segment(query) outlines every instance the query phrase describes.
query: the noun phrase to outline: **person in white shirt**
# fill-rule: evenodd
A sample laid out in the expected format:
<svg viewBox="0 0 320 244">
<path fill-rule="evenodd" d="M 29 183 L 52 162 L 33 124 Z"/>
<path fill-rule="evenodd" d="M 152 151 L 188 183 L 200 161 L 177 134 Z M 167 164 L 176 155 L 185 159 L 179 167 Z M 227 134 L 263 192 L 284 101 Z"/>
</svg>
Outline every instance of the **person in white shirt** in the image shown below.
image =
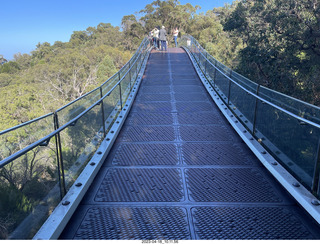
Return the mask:
<svg viewBox="0 0 320 244">
<path fill-rule="evenodd" d="M 175 45 L 177 48 L 177 39 L 179 32 L 178 28 L 176 27 L 173 32 L 174 42 L 175 40 Z"/>
<path fill-rule="evenodd" d="M 159 30 L 156 26 L 152 31 L 151 34 L 152 32 L 154 47 L 158 50 L 159 48 L 158 44 L 159 34 Z"/>
</svg>

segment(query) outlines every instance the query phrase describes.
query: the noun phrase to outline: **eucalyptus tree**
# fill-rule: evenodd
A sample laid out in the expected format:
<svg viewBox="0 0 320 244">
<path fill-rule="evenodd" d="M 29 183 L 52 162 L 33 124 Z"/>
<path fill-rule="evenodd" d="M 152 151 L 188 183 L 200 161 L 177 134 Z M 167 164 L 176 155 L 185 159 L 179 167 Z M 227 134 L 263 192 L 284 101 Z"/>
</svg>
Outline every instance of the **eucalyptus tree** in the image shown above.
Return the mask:
<svg viewBox="0 0 320 244">
<path fill-rule="evenodd" d="M 244 46 L 239 55 L 240 60 L 238 70 L 255 81 L 271 88 L 316 104 L 320 104 L 320 98 L 319 96 L 320 88 L 318 80 L 320 77 L 319 65 L 320 67 L 320 10 L 319 2 L 316 0 L 290 0 L 286 1 L 276 0 L 244 0 L 239 2 L 233 12 L 229 15 L 224 24 L 224 30 L 234 33 L 242 39 Z"/>
</svg>

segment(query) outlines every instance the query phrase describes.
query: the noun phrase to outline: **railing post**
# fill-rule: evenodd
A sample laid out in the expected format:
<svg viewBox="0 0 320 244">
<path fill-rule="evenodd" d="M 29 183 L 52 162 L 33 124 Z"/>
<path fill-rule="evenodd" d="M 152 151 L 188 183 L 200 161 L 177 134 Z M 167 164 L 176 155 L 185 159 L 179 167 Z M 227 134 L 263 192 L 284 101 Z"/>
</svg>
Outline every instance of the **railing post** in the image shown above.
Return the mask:
<svg viewBox="0 0 320 244">
<path fill-rule="evenodd" d="M 119 83 L 119 87 L 120 101 L 120 105 L 121 111 L 123 107 L 122 104 L 122 94 L 121 87 L 121 83 Z"/>
<path fill-rule="evenodd" d="M 214 70 L 214 75 L 213 79 L 214 83 L 214 86 L 216 86 L 216 77 L 217 69 L 215 65 Z"/>
<path fill-rule="evenodd" d="M 122 111 L 122 97 L 121 86 L 121 82 L 119 82 L 119 87 L 120 101 L 120 107 Z M 121 75 L 120 77 L 120 70 L 118 74 L 119 80 L 120 81 L 121 77 L 120 79 Z"/>
<path fill-rule="evenodd" d="M 129 82 L 130 86 L 130 92 L 132 88 L 132 83 L 131 70 L 131 61 L 129 61 L 129 76 L 130 84 Z"/>
<path fill-rule="evenodd" d="M 311 189 L 313 193 L 314 194 L 319 196 L 320 194 L 320 138 L 319 138 L 317 151 L 317 155 L 315 163 L 313 179 L 312 183 L 312 187 Z"/>
<path fill-rule="evenodd" d="M 231 79 L 229 79 L 229 83 L 228 94 L 227 106 L 229 107 L 230 98 L 231 88 Z"/>
<path fill-rule="evenodd" d="M 136 63 L 136 74 L 135 81 L 137 79 L 138 75 L 138 69 L 139 71 L 138 66 L 138 64 L 137 59 L 135 65 Z"/>
<path fill-rule="evenodd" d="M 105 122 L 104 105 L 103 99 L 102 98 L 103 96 L 102 88 L 100 85 L 100 96 L 102 97 L 100 97 L 102 100 L 101 99 L 101 104 L 102 120 L 103 132 L 104 138 L 106 137 L 106 133 Z"/>
<path fill-rule="evenodd" d="M 207 75 L 207 65 L 208 61 L 207 58 L 207 54 L 206 52 L 205 65 L 205 73 L 204 71 L 205 75 L 206 77 Z"/>
<path fill-rule="evenodd" d="M 58 175 L 59 179 L 60 191 L 60 195 L 61 199 L 66 195 L 65 178 L 64 172 L 64 168 L 62 152 L 61 140 L 60 136 L 60 132 L 56 134 L 55 133 L 56 144 L 56 148 L 57 154 L 56 152 L 57 157 Z M 54 114 L 54 128 L 56 131 L 59 127 L 59 125 L 58 116 L 56 112 Z"/>
<path fill-rule="evenodd" d="M 256 98 L 255 103 L 254 114 L 253 127 L 252 132 L 253 136 L 255 135 L 256 121 L 257 115 L 258 99 L 259 98 Z M 258 97 L 259 93 L 260 85 L 258 85 L 256 90 L 256 94 Z"/>
</svg>

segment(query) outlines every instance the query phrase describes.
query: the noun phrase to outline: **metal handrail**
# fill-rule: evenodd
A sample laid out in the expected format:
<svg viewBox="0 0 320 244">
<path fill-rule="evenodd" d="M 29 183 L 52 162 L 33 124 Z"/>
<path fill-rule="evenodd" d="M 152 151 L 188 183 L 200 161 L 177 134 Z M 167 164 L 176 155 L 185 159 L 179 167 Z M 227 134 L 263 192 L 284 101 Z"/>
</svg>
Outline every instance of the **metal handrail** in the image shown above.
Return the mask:
<svg viewBox="0 0 320 244">
<path fill-rule="evenodd" d="M 36 147 L 39 146 L 45 142 L 48 142 L 53 137 L 68 127 L 82 117 L 92 109 L 96 106 L 100 104 L 106 97 L 110 95 L 126 76 L 133 66 L 131 66 L 128 70 L 116 84 L 102 97 L 92 105 L 84 111 L 71 120 L 48 135 L 33 143 L 4 159 L 0 161 L 0 168 L 1 168 L 23 155 L 30 151 Z M 0 132 L 0 136 L 1 135 L 14 130 L 20 128 L 33 122 L 38 121 L 44 118 L 54 114 L 54 113 L 50 114 L 46 115 L 25 123 L 12 128 L 10 128 L 4 131 Z M 60 111 L 64 108 L 69 106 L 75 102 L 90 94 L 94 91 L 101 88 L 105 83 L 109 81 L 123 69 L 122 67 L 116 74 L 111 77 L 104 83 L 100 86 L 91 91 L 59 109 L 55 113 Z M 143 44 L 147 42 L 147 39 L 145 38 L 140 45 L 136 53 L 141 49 Z M 137 61 L 141 54 L 140 52 L 137 58 L 136 56 L 134 63 Z M 127 65 L 130 61 L 126 63 Z"/>
<path fill-rule="evenodd" d="M 20 128 L 33 123 L 41 120 L 45 118 L 53 115 L 55 113 L 49 113 L 49 114 L 42 116 L 26 122 L 10 128 L 6 129 L 2 131 L 0 131 L 0 136 L 7 133 Z"/>
<path fill-rule="evenodd" d="M 226 74 L 223 72 L 215 65 L 202 53 L 197 45 L 195 45 L 198 50 L 208 63 L 209 63 L 219 72 L 226 78 L 242 89 L 246 92 L 263 102 L 268 104 L 273 107 L 293 117 L 308 124 L 320 129 L 320 124 L 318 124 L 302 117 L 295 114 L 263 98 L 249 90 L 239 84 Z M 295 99 L 296 101 L 300 101 L 301 100 Z M 304 103 L 309 105 L 309 104 L 304 102 Z"/>
<path fill-rule="evenodd" d="M 194 39 L 192 40 L 198 44 L 199 45 L 195 45 L 199 52 L 204 58 L 208 63 L 209 63 L 219 72 L 225 77 L 229 80 L 233 82 L 235 84 L 248 92 L 252 95 L 253 95 L 260 100 L 267 103 L 272 106 L 276 108 L 281 110 L 281 111 L 290 115 L 295 115 L 294 117 L 304 122 L 319 128 L 320 124 L 316 123 L 313 122 L 300 116 L 293 113 L 269 101 L 262 98 L 262 97 L 258 96 L 250 91 L 239 84 L 238 85 L 237 81 L 233 80 L 231 76 L 229 76 L 218 67 L 211 62 L 207 57 L 207 56 L 203 54 L 199 47 L 201 47 L 205 52 L 211 56 L 214 60 L 225 68 L 230 69 L 231 73 L 236 73 L 236 72 L 232 70 L 218 61 L 213 57 L 204 49 L 201 46 L 191 35 L 185 35 L 189 38 Z M 311 107 L 320 111 L 320 107 L 316 106 L 287 95 L 270 89 L 266 87 L 259 85 L 259 86 L 271 91 L 284 97 L 289 98 L 304 105 L 307 105 Z M 258 84 L 250 80 L 248 80 L 252 83 L 258 85 Z M 243 77 L 241 74 L 237 73 L 237 75 Z M 319 117 L 314 119 L 319 120 Z M 297 109 L 293 108 L 291 109 L 295 110 Z"/>
<path fill-rule="evenodd" d="M 124 66 L 116 73 L 110 77 L 102 84 L 98 87 L 89 92 L 78 98 L 67 104 L 60 108 L 55 111 L 58 112 L 69 106 L 78 101 L 89 95 L 95 91 L 99 89 L 115 77 L 119 75 L 118 74 L 126 67 L 128 63 L 130 67 L 130 62 L 135 59 L 138 59 L 135 56 L 137 52 L 141 49 L 143 42 L 142 42 L 138 48 L 136 52 Z M 126 74 L 122 76 L 124 77 L 127 73 L 126 71 Z M 128 72 L 130 70 L 129 68 Z"/>
</svg>

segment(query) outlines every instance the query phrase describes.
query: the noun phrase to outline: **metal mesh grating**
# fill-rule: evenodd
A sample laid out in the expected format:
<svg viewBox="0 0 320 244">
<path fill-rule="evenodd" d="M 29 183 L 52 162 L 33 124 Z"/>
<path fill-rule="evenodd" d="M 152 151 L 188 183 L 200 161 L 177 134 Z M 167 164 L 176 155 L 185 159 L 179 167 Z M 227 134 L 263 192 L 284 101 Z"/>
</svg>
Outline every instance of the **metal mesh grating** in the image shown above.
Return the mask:
<svg viewBox="0 0 320 244">
<path fill-rule="evenodd" d="M 177 102 L 176 105 L 177 111 L 181 113 L 184 112 L 205 111 L 211 111 L 213 110 L 213 106 L 211 103 L 205 102 Z"/>
<path fill-rule="evenodd" d="M 145 76 L 142 82 L 143 85 L 169 85 L 170 83 L 170 78 L 169 74 L 162 75 L 160 74 L 149 74 L 151 73 L 143 75 Z"/>
<path fill-rule="evenodd" d="M 219 169 L 205 168 L 207 169 L 199 168 L 195 169 L 187 169 L 187 179 L 188 187 L 192 200 L 198 202 L 282 202 L 282 200 L 270 183 L 259 170 L 255 169 L 239 168 L 224 168 Z"/>
<path fill-rule="evenodd" d="M 197 239 L 204 239 L 208 240 L 221 239 L 301 239 L 314 239 L 316 238 L 304 225 L 296 216 L 296 212 L 291 211 L 287 208 L 281 207 L 197 207 L 192 210 L 197 237 Z"/>
<path fill-rule="evenodd" d="M 165 126 L 130 126 L 122 133 L 119 139 L 123 141 L 129 142 L 140 141 L 174 141 L 175 138 L 174 133 L 174 129 L 173 127 Z"/>
<path fill-rule="evenodd" d="M 182 140 L 187 141 L 231 141 L 233 138 L 229 133 L 225 126 L 212 126 L 206 125 L 208 126 L 181 126 L 180 129 Z"/>
<path fill-rule="evenodd" d="M 151 113 L 155 113 L 153 112 L 159 113 L 167 112 L 171 112 L 172 108 L 171 106 L 171 102 L 151 102 L 153 103 L 147 102 L 143 102 L 139 101 L 141 102 L 135 102 L 132 108 L 132 112 L 136 112 Z"/>
<path fill-rule="evenodd" d="M 139 95 L 136 99 L 137 99 L 137 101 L 145 102 L 152 101 L 170 101 L 171 97 L 171 95 L 169 94 L 158 93 L 154 94 L 143 94 Z"/>
<path fill-rule="evenodd" d="M 138 94 L 140 94 L 140 91 L 141 91 L 142 94 L 152 93 L 150 94 L 159 93 L 170 93 L 170 87 L 168 86 L 144 86 L 140 88 L 142 90 L 140 90 Z"/>
<path fill-rule="evenodd" d="M 176 85 L 199 85 L 199 81 L 197 80 L 194 79 L 196 78 L 187 79 L 189 78 L 180 79 L 182 78 L 176 78 L 178 79 L 173 79 L 173 84 Z"/>
<path fill-rule="evenodd" d="M 178 93 L 176 94 L 175 95 L 175 99 L 178 101 L 209 101 L 207 94 L 203 93 Z"/>
<path fill-rule="evenodd" d="M 95 197 L 95 201 L 102 202 L 180 202 L 184 197 L 182 187 L 181 174 L 180 170 L 176 169 L 110 169 L 103 180 L 99 189 Z"/>
<path fill-rule="evenodd" d="M 205 92 L 205 88 L 203 86 L 199 85 L 184 85 L 182 86 L 174 86 L 173 89 L 175 93 L 194 93 Z"/>
<path fill-rule="evenodd" d="M 192 143 L 188 143 L 183 145 L 182 150 L 183 150 L 184 160 L 186 164 L 191 165 L 256 165 L 260 164 L 257 161 L 249 151 L 244 152 L 241 147 L 235 144 L 231 143 L 196 143 L 198 144 Z"/>
<path fill-rule="evenodd" d="M 175 145 L 171 144 L 124 144 L 119 147 L 113 160 L 113 164 L 116 165 L 126 166 L 133 165 L 148 165 L 152 166 L 163 165 L 176 165 L 178 162 L 177 158 L 177 154 Z"/>
<path fill-rule="evenodd" d="M 177 208 L 173 207 L 169 208 L 137 208 L 124 207 L 120 208 L 104 207 L 89 208 L 89 209 L 81 225 L 75 235 L 74 239 L 105 239 L 109 240 L 113 239 L 118 240 L 139 240 L 146 239 L 150 240 L 175 239 L 190 239 L 190 234 L 186 217 L 185 210 L 181 208 Z"/>
<path fill-rule="evenodd" d="M 187 82 L 184 84 L 199 84 L 200 82 L 199 78 L 194 72 L 190 72 L 188 73 L 182 74 L 174 73 L 172 74 L 173 82 L 178 81 L 176 82 L 180 82 L 184 81 Z"/>
<path fill-rule="evenodd" d="M 178 116 L 178 120 L 180 124 L 188 124 L 201 125 L 220 124 L 225 124 L 225 119 L 218 113 L 207 112 L 203 112 L 199 113 L 196 112 L 192 113 L 179 113 Z"/>
<path fill-rule="evenodd" d="M 132 113 L 127 119 L 126 123 L 133 126 L 138 125 L 169 125 L 173 124 L 173 118 L 172 114 L 168 113 L 144 113 L 146 114 L 140 113 Z"/>
</svg>

